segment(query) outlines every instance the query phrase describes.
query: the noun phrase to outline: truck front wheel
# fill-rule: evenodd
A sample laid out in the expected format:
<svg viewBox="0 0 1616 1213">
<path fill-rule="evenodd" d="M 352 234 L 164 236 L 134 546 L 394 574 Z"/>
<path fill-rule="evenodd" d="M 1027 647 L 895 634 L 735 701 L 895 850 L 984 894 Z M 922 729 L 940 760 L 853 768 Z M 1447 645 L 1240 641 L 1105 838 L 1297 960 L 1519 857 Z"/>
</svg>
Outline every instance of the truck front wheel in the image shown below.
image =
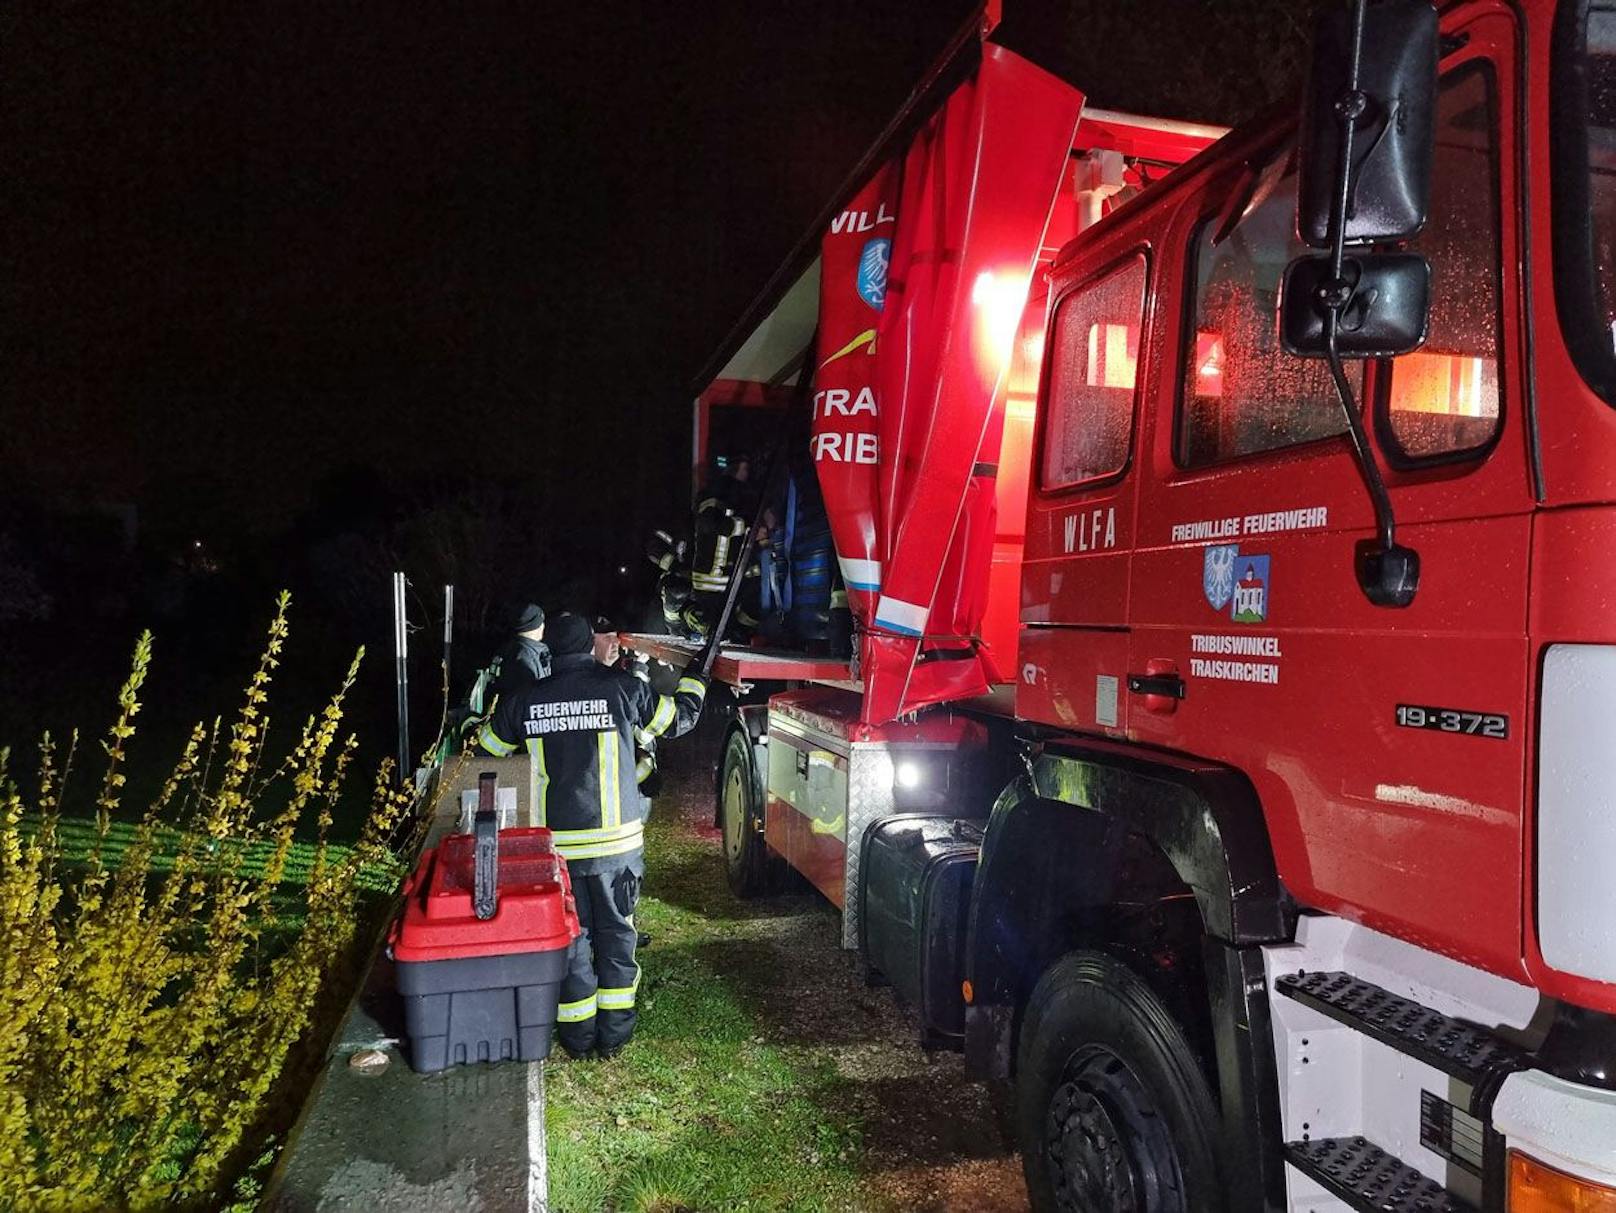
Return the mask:
<svg viewBox="0 0 1616 1213">
<path fill-rule="evenodd" d="M 1038 982 L 1028 1002 L 1017 1057 L 1015 1126 L 1033 1207 L 1041 1213 L 1213 1213 L 1224 1208 L 1214 1148 L 1217 1111 L 1210 1090 L 1184 1034 L 1155 994 L 1128 966 L 1102 952 L 1082 951 L 1063 956 Z"/>
<path fill-rule="evenodd" d="M 730 731 L 725 745 L 719 783 L 719 819 L 728 884 L 736 895 L 744 898 L 757 897 L 768 891 L 769 858 L 762 830 L 762 806 L 759 801 L 750 740 L 743 728 Z"/>
</svg>

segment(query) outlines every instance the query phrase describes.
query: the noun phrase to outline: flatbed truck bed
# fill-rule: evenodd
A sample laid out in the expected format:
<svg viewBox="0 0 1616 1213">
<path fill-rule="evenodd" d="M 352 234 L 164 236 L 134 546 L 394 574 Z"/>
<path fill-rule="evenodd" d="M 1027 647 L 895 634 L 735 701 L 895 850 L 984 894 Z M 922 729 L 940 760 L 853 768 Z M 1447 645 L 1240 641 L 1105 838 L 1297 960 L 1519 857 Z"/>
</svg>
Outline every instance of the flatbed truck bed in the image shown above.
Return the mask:
<svg viewBox="0 0 1616 1213">
<path fill-rule="evenodd" d="M 712 679 L 742 689 L 761 682 L 810 682 L 833 685 L 856 690 L 862 685 L 854 678 L 849 660 L 827 655 L 814 655 L 782 649 L 763 648 L 734 644 L 724 644 L 712 670 Z M 639 633 L 622 633 L 619 640 L 625 648 L 682 668 L 688 665 L 702 649 L 704 642 L 666 635 Z"/>
</svg>

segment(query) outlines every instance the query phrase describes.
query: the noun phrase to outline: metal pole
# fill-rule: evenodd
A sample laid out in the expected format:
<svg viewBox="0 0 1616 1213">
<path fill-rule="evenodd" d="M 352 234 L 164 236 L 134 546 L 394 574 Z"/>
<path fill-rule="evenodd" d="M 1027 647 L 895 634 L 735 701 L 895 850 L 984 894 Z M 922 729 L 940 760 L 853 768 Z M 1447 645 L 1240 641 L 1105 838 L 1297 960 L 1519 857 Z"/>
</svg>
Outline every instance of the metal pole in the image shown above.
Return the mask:
<svg viewBox="0 0 1616 1213">
<path fill-rule="evenodd" d="M 447 679 L 450 664 L 453 635 L 454 607 L 455 586 L 447 583 L 444 587 L 444 624 L 443 645 L 445 674 Z"/>
<path fill-rule="evenodd" d="M 444 732 L 449 728 L 451 681 L 451 665 L 454 613 L 454 586 L 447 583 L 444 587 L 444 620 L 442 662 L 442 716 L 440 724 L 440 743 Z"/>
<path fill-rule="evenodd" d="M 398 739 L 398 777 L 401 788 L 411 776 L 413 770 L 410 757 L 407 652 L 407 640 L 408 626 L 406 592 L 407 582 L 404 572 L 394 572 L 393 577 L 393 603 Z"/>
</svg>

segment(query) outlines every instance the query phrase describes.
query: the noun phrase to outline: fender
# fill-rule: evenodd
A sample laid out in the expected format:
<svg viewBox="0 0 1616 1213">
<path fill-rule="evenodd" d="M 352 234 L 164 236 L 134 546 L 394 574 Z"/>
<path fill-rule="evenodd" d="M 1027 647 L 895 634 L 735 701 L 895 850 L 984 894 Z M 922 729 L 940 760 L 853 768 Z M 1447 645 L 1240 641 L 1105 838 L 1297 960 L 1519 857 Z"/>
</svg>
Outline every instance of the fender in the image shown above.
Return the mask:
<svg viewBox="0 0 1616 1213">
<path fill-rule="evenodd" d="M 1008 1074 L 1015 1010 L 1043 970 L 1068 946 L 1067 931 L 1086 913 L 1114 903 L 1125 882 L 1129 897 L 1139 895 L 1135 856 L 1143 849 L 1163 858 L 1173 877 L 1194 894 L 1206 936 L 1236 948 L 1290 939 L 1297 909 L 1279 880 L 1260 804 L 1248 780 L 1231 767 L 1101 740 L 1056 737 L 1023 741 L 1024 771 L 1000 793 L 988 821 L 968 924 L 966 970 L 973 997 L 967 1024 L 967 1065 L 977 1074 Z"/>
<path fill-rule="evenodd" d="M 1296 908 L 1279 880 L 1265 817 L 1254 788 L 1242 773 L 1221 764 L 1109 742 L 1077 740 L 1048 742 L 1032 757 L 1030 775 L 1036 793 L 1069 805 L 1110 816 L 1155 843 L 1196 896 L 1208 934 L 1231 944 L 1244 945 L 1289 940 L 1294 934 Z"/>
<path fill-rule="evenodd" d="M 736 705 L 734 711 L 734 718 L 744 726 L 754 746 L 762 744 L 766 732 L 768 719 L 768 704 L 762 703 Z"/>
</svg>

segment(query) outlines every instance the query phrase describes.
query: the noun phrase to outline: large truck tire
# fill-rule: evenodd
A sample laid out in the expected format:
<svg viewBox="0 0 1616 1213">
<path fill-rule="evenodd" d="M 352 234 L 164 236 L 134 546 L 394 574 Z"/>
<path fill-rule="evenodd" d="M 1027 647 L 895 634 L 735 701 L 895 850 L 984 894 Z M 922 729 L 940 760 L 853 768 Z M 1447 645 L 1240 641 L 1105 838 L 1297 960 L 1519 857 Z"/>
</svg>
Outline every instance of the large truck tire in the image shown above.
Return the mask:
<svg viewBox="0 0 1616 1213">
<path fill-rule="evenodd" d="M 727 879 L 733 893 L 742 898 L 758 897 L 770 891 L 770 858 L 762 829 L 762 807 L 750 740 L 744 729 L 731 729 L 724 746 L 719 781 L 719 822 Z"/>
<path fill-rule="evenodd" d="M 1215 1152 L 1217 1110 L 1210 1089 L 1184 1033 L 1146 983 L 1125 964 L 1103 953 L 1079 950 L 1060 959 L 1038 981 L 1026 1008 L 1017 1057 L 1015 1120 L 1032 1207 L 1039 1213 L 1221 1213 L 1225 1208 Z"/>
</svg>

